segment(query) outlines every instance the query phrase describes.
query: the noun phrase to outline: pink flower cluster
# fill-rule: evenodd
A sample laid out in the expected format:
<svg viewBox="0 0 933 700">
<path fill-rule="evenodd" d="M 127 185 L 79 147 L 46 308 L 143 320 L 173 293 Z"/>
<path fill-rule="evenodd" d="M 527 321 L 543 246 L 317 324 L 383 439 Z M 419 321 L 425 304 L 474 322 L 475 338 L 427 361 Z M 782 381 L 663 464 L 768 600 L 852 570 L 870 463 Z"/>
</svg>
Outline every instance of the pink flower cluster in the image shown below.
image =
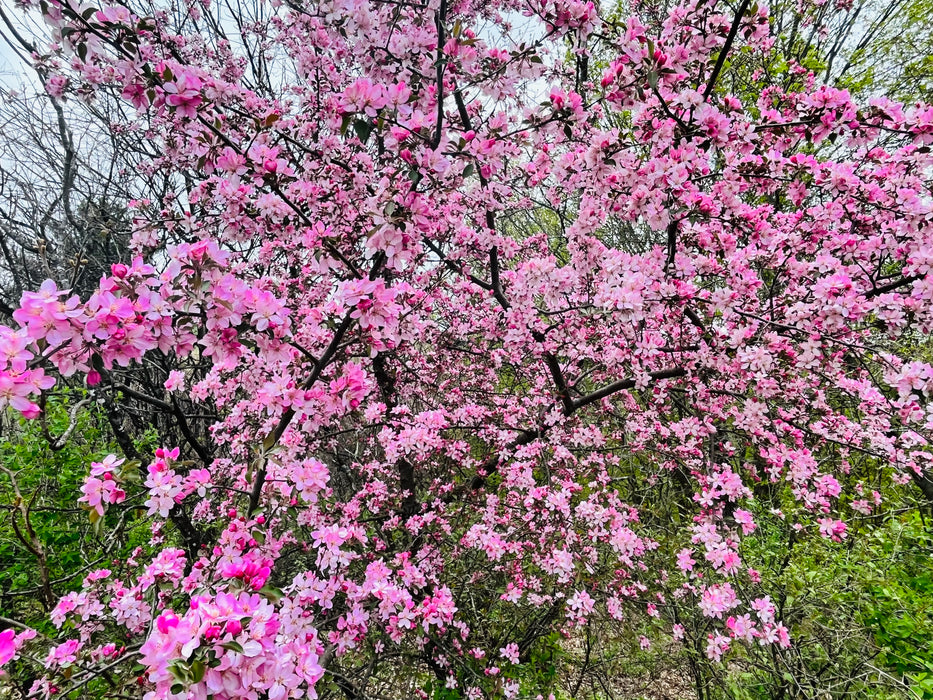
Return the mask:
<svg viewBox="0 0 933 700">
<path fill-rule="evenodd" d="M 121 478 L 116 469 L 126 461 L 111 454 L 105 457 L 102 462 L 93 462 L 89 474 L 81 488 L 82 495 L 77 501 L 84 502 L 100 516 L 104 515 L 106 504 L 117 504 L 125 501 L 126 495 L 120 484 Z"/>
<path fill-rule="evenodd" d="M 774 582 L 754 543 L 774 524 L 827 548 L 857 536 L 844 517 L 883 511 L 885 501 L 864 490 L 859 459 L 892 466 L 892 489 L 933 471 L 933 368 L 907 351 L 933 329 L 932 108 L 877 99 L 859 106 L 852 95 L 802 74 L 746 103 L 712 80 L 723 52 L 768 57 L 774 41 L 765 5 L 731 23 L 719 3 L 685 3 L 660 18 L 611 19 L 588 0 L 532 0 L 523 5 L 532 39 L 514 47 L 510 3 L 450 3 L 445 16 L 367 0 L 330 3 L 311 16 L 286 3 L 238 25 L 237 40 L 211 42 L 192 30 L 204 9 L 191 2 L 183 22 L 167 3 L 154 0 L 154 26 L 121 7 L 39 3 L 50 32 L 48 93 L 124 97 L 135 109 L 110 131 L 142 145 L 136 164 L 144 182 L 172 183 L 130 203 L 135 260 L 115 265 L 84 301 L 50 281 L 23 296 L 12 328 L 0 327 L 0 407 L 38 418 L 44 392 L 75 382 L 178 428 L 137 480 L 114 454 L 93 465 L 78 497 L 101 528 L 108 508 L 144 502 L 151 554 L 138 550 L 63 597 L 50 615 L 62 632 L 36 655 L 50 666 L 36 691 L 69 690 L 75 669 L 116 668 L 152 698 L 312 697 L 328 663 L 420 658 L 464 698 L 519 695 L 513 672 L 528 645 L 492 634 L 543 619 L 539 632 L 576 635 L 596 616 L 625 621 L 631 610 L 716 659 L 788 646 L 791 632 L 765 593 Z M 676 499 L 678 524 L 659 523 L 634 506 L 657 497 Z M 601 76 L 581 79 L 585 56 L 600 56 Z M 0 659 L 10 660 L 22 641 L 3 632 Z M 250 48 L 277 62 L 271 76 Z"/>
</svg>

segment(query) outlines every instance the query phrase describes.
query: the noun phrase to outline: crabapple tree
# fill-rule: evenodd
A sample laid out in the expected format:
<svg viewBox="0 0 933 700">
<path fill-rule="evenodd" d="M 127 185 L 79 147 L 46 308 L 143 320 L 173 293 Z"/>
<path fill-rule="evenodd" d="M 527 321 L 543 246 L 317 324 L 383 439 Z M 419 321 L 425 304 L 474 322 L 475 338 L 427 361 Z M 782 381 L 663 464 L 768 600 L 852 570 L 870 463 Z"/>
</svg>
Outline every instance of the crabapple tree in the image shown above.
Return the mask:
<svg viewBox="0 0 933 700">
<path fill-rule="evenodd" d="M 128 397 L 160 415 L 178 437 L 138 462 L 115 455 L 91 465 L 77 501 L 102 531 L 127 517 L 148 522 L 150 543 L 93 572 L 49 612 L 55 635 L 13 628 L 0 633 L 0 662 L 32 669 L 31 696 L 204 698 L 401 697 L 445 688 L 466 698 L 548 696 L 518 671 L 554 633 L 570 639 L 594 619 L 626 620 L 645 612 L 654 623 L 641 644 L 678 639 L 717 663 L 746 648 L 764 648 L 778 660 L 795 642 L 749 556 L 764 521 L 780 521 L 802 538 L 851 539 L 851 521 L 885 507 L 877 490 L 864 479 L 865 463 L 880 464 L 884 479 L 933 497 L 933 368 L 909 352 L 933 325 L 932 108 L 876 98 L 863 105 L 811 75 L 800 92 L 771 87 L 745 102 L 720 87 L 732 54 L 768 52 L 773 44 L 765 5 L 694 0 L 678 6 L 650 33 L 635 16 L 620 21 L 581 0 L 268 0 L 245 9 L 200 0 L 115 4 L 21 0 L 22 10 L 46 26 L 33 57 L 55 99 L 123 102 L 129 116 L 110 127 L 134 138 L 139 176 L 165 183 L 160 195 L 131 201 L 133 259 L 115 265 L 84 297 L 48 281 L 23 296 L 10 327 L 0 328 L 0 404 L 35 420 L 49 394 L 82 384 L 106 400 Z M 662 487 L 677 511 L 659 518 L 649 495 Z"/>
</svg>

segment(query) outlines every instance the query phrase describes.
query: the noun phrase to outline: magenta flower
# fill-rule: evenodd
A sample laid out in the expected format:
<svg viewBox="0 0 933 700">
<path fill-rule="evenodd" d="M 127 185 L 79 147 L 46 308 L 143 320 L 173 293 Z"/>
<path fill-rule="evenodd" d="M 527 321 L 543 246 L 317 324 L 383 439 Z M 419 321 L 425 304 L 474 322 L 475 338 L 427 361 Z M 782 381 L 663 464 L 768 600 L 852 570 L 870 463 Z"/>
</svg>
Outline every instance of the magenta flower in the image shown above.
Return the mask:
<svg viewBox="0 0 933 700">
<path fill-rule="evenodd" d="M 0 632 L 0 667 L 11 660 L 17 651 L 15 643 L 15 632 L 11 627 Z"/>
<path fill-rule="evenodd" d="M 165 94 L 165 103 L 175 109 L 177 115 L 193 119 L 197 118 L 197 109 L 203 102 L 201 91 L 202 83 L 198 77 L 190 73 L 184 73 L 176 76 L 174 81 L 167 82 L 162 86 Z"/>
</svg>

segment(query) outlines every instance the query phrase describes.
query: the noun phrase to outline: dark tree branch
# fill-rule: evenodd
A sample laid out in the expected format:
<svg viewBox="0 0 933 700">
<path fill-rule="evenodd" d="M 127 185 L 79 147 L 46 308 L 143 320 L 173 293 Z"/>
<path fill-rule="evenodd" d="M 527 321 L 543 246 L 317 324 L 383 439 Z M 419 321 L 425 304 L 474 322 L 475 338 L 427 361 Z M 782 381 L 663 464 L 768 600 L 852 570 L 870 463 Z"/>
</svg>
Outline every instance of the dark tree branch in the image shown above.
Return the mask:
<svg viewBox="0 0 933 700">
<path fill-rule="evenodd" d="M 575 411 L 585 406 L 598 401 L 620 391 L 631 389 L 636 387 L 638 382 L 634 379 L 625 379 L 607 385 L 579 399 L 573 401 L 573 410 Z M 672 368 L 648 373 L 649 379 L 656 380 L 685 377 L 687 373 L 685 369 L 681 368 Z"/>
<path fill-rule="evenodd" d="M 713 91 L 716 83 L 722 70 L 738 31 L 745 13 L 750 5 L 750 0 L 743 0 L 738 10 L 731 26 L 725 42 L 718 56 L 717 61 L 703 93 L 704 100 L 709 98 Z"/>
<path fill-rule="evenodd" d="M 350 311 L 348 312 L 335 332 L 330 343 L 313 368 L 307 380 L 302 384 L 302 389 L 306 391 L 314 385 L 335 355 L 344 337 L 349 330 L 353 322 Z M 268 450 L 276 445 L 295 416 L 295 409 L 289 408 L 283 414 L 279 422 L 270 434 L 263 440 L 263 449 Z M 251 515 L 257 510 L 262 490 L 267 474 L 266 466 L 263 462 L 258 469 L 251 489 L 247 514 Z"/>
<path fill-rule="evenodd" d="M 872 298 L 898 289 L 922 278 L 920 275 L 913 275 L 893 281 L 893 282 L 872 289 L 865 293 L 865 298 Z"/>
<path fill-rule="evenodd" d="M 431 148 L 436 150 L 439 146 L 442 138 L 444 111 L 444 72 L 445 68 L 444 47 L 446 42 L 445 33 L 445 28 L 447 8 L 447 0 L 441 0 L 440 6 L 435 18 L 437 33 L 436 83 L 436 91 L 437 109 L 435 133 L 431 143 Z"/>
<path fill-rule="evenodd" d="M 114 388 L 133 398 L 158 408 L 175 417 L 180 431 L 185 439 L 201 460 L 207 467 L 213 462 L 213 458 L 209 450 L 203 446 L 193 433 L 185 415 L 181 408 L 174 399 L 170 403 L 135 390 L 124 384 L 114 384 Z"/>
<path fill-rule="evenodd" d="M 572 402 L 570 410 L 564 412 L 567 416 L 588 405 L 620 391 L 636 388 L 638 382 L 634 379 L 625 379 L 608 385 Z M 497 471 L 503 456 L 500 452 L 488 458 L 477 467 L 478 474 L 471 481 L 470 488 L 475 491 L 484 486 L 488 477 Z M 544 434 L 550 427 L 546 425 L 542 425 L 536 431 L 524 430 L 520 436 L 508 444 L 503 451 L 511 451 L 518 447 L 529 444 Z M 658 380 L 684 377 L 688 373 L 682 368 L 672 368 L 649 373 L 650 380 Z"/>
<path fill-rule="evenodd" d="M 389 369 L 385 353 L 379 352 L 373 360 L 373 369 L 375 378 L 386 407 L 385 412 L 386 421 L 390 422 L 392 410 L 397 406 L 396 396 L 397 389 L 395 376 Z M 403 456 L 397 462 L 399 477 L 399 486 L 404 495 L 402 503 L 402 515 L 407 519 L 421 511 L 421 506 L 416 494 L 416 485 L 414 468 L 411 462 Z"/>
</svg>

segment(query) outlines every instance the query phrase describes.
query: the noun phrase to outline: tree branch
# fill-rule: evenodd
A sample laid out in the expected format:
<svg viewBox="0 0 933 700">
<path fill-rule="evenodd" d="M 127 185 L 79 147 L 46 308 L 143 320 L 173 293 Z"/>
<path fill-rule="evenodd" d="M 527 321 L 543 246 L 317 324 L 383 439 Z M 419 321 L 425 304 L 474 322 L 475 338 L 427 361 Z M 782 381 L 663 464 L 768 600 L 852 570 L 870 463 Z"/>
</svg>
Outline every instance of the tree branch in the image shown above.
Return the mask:
<svg viewBox="0 0 933 700">
<path fill-rule="evenodd" d="M 743 17 L 750 4 L 750 0 L 743 0 L 738 10 L 731 26 L 725 42 L 720 52 L 709 80 L 703 93 L 704 100 L 708 99 L 712 92 L 718 79 L 738 31 Z"/>
<path fill-rule="evenodd" d="M 579 399 L 573 401 L 573 410 L 575 411 L 585 406 L 598 401 L 620 391 L 635 388 L 638 383 L 636 379 L 625 379 L 607 385 Z M 648 373 L 649 379 L 656 380 L 684 377 L 687 373 L 685 369 L 681 368 L 672 368 Z"/>
<path fill-rule="evenodd" d="M 872 298 L 898 289 L 922 278 L 921 275 L 913 275 L 899 279 L 880 287 L 875 287 L 864 294 L 866 298 Z"/>
<path fill-rule="evenodd" d="M 439 9 L 436 15 L 435 20 L 437 35 L 436 80 L 436 90 L 437 110 L 435 134 L 431 143 L 432 150 L 437 149 L 441 141 L 443 127 L 444 107 L 444 86 L 443 82 L 445 65 L 444 56 L 444 47 L 446 42 L 445 33 L 445 28 L 447 8 L 447 0 L 441 0 Z"/>
<path fill-rule="evenodd" d="M 572 402 L 569 411 L 565 411 L 565 415 L 569 416 L 577 410 L 620 391 L 635 388 L 638 383 L 636 379 L 625 379 L 608 385 Z M 488 477 L 497 471 L 502 458 L 500 452 L 488 458 L 478 466 L 477 471 L 483 473 L 475 475 L 471 482 L 470 487 L 474 491 L 484 486 Z M 534 431 L 523 430 L 522 435 L 511 442 L 502 451 L 511 451 L 518 447 L 529 444 L 544 434 L 551 426 L 543 425 Z M 687 372 L 682 368 L 671 368 L 649 373 L 649 377 L 653 380 L 676 378 L 686 376 Z"/>
<path fill-rule="evenodd" d="M 352 312 L 348 312 L 337 329 L 329 345 L 314 366 L 307 380 L 302 384 L 302 389 L 306 391 L 314 385 L 325 368 L 334 357 L 341 342 L 353 323 Z M 296 414 L 295 409 L 289 408 L 283 414 L 279 422 L 273 430 L 263 441 L 263 449 L 268 450 L 276 445 Z M 262 490 L 267 474 L 264 461 L 258 469 L 251 489 L 247 514 L 251 515 L 257 510 Z"/>
</svg>

